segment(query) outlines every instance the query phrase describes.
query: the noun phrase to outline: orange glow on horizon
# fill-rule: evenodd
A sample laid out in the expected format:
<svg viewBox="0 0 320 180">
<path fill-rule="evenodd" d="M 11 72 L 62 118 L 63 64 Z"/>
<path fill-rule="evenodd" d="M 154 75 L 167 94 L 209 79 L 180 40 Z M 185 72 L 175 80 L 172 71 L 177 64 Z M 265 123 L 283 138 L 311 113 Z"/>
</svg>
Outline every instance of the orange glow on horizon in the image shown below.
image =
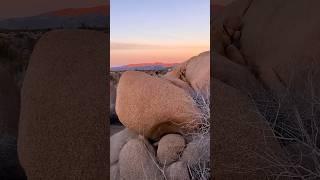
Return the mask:
<svg viewBox="0 0 320 180">
<path fill-rule="evenodd" d="M 209 50 L 209 47 L 193 47 L 195 48 L 189 47 L 191 48 L 175 48 L 171 49 L 167 48 L 163 49 L 162 48 L 156 49 L 136 49 L 116 50 L 112 50 L 111 48 L 111 58 L 110 56 L 111 62 L 111 66 L 118 66 L 130 64 L 151 63 L 159 62 L 164 63 L 179 63 L 187 60 L 194 56 L 195 56 L 201 53 Z"/>
</svg>

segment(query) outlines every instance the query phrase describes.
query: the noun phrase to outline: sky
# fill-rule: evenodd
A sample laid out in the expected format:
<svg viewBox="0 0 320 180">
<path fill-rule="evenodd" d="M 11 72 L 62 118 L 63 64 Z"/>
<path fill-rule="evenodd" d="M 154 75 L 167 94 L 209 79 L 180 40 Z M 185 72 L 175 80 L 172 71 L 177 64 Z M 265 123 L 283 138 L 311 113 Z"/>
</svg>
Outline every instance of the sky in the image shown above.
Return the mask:
<svg viewBox="0 0 320 180">
<path fill-rule="evenodd" d="M 43 13 L 51 11 L 58 10 L 66 8 L 74 8 L 89 7 L 104 4 L 106 4 L 107 0 L 1 0 L 0 9 L 0 19 L 2 19 L 14 17 L 24 17 L 33 15 L 37 15 Z"/>
<path fill-rule="evenodd" d="M 181 62 L 210 49 L 210 0 L 111 0 L 110 24 L 111 58 L 110 66 L 117 66 L 129 64 L 148 63 L 160 62 L 167 63 L 176 63 Z"/>
</svg>

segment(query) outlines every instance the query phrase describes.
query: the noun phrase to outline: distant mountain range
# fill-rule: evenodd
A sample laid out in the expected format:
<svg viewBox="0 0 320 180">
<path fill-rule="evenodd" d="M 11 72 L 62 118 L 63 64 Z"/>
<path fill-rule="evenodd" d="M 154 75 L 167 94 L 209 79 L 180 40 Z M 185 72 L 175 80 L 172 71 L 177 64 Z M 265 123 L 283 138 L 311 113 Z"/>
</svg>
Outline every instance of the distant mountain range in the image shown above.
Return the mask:
<svg viewBox="0 0 320 180">
<path fill-rule="evenodd" d="M 132 64 L 116 67 L 111 67 L 111 71 L 121 71 L 138 70 L 144 71 L 153 70 L 164 70 L 171 67 L 175 66 L 178 63 L 142 63 L 140 64 Z"/>
<path fill-rule="evenodd" d="M 108 14 L 109 14 L 107 5 L 101 5 L 93 7 L 85 8 L 71 8 L 54 11 L 41 14 L 35 16 L 16 18 L 12 18 L 8 19 L 0 20 L 0 29 L 37 29 L 60 28 L 69 28 L 88 27 L 92 27 L 103 28 L 108 26 Z"/>
</svg>

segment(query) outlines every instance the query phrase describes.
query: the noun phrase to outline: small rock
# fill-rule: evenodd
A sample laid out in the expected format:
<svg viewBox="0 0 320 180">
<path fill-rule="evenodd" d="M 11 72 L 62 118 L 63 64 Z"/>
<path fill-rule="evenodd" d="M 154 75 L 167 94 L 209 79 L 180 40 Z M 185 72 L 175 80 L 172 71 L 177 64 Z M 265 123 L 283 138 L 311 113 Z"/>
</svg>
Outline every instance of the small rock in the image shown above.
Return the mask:
<svg viewBox="0 0 320 180">
<path fill-rule="evenodd" d="M 183 162 L 179 161 L 172 164 L 167 168 L 165 172 L 167 179 L 172 180 L 188 180 L 190 179 L 187 165 Z"/>
<path fill-rule="evenodd" d="M 115 164 L 110 167 L 110 180 L 120 180 L 120 176 L 119 165 L 118 164 L 119 163 Z"/>
<path fill-rule="evenodd" d="M 120 152 L 119 161 L 120 175 L 120 179 L 129 180 L 127 179 L 148 180 L 150 179 L 155 180 L 160 180 L 164 179 L 163 175 L 158 167 L 157 162 L 155 156 L 155 152 L 153 148 L 146 139 L 139 138 L 137 139 L 132 139 L 124 146 Z"/>
<path fill-rule="evenodd" d="M 132 131 L 128 129 L 125 129 L 117 133 L 110 137 L 110 165 L 116 164 L 119 158 L 119 155 L 120 151 L 125 144 L 130 140 L 135 138 L 139 136 L 138 135 Z"/>
<path fill-rule="evenodd" d="M 162 165 L 169 165 L 179 159 L 179 158 L 185 147 L 185 140 L 181 135 L 175 134 L 169 134 L 163 137 L 162 137 L 159 143 L 157 151 L 157 156 L 159 160 Z"/>
<path fill-rule="evenodd" d="M 189 143 L 183 152 L 182 156 L 181 157 L 181 161 L 185 162 L 190 166 L 192 166 L 196 164 L 201 161 L 210 161 L 210 137 L 208 136 L 204 136 L 206 137 L 194 139 L 193 141 Z"/>
</svg>

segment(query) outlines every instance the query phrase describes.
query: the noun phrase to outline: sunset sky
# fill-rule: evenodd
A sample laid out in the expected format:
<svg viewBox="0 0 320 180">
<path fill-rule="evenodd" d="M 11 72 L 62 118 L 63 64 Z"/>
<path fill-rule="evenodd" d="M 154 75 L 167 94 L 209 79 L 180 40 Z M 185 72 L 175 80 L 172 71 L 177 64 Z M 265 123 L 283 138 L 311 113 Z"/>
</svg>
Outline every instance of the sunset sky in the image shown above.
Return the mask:
<svg viewBox="0 0 320 180">
<path fill-rule="evenodd" d="M 171 63 L 184 61 L 200 53 L 210 49 L 210 0 L 122 0 L 111 0 L 110 28 L 111 50 L 111 66 L 116 66 L 130 64 L 156 62 Z"/>
</svg>

